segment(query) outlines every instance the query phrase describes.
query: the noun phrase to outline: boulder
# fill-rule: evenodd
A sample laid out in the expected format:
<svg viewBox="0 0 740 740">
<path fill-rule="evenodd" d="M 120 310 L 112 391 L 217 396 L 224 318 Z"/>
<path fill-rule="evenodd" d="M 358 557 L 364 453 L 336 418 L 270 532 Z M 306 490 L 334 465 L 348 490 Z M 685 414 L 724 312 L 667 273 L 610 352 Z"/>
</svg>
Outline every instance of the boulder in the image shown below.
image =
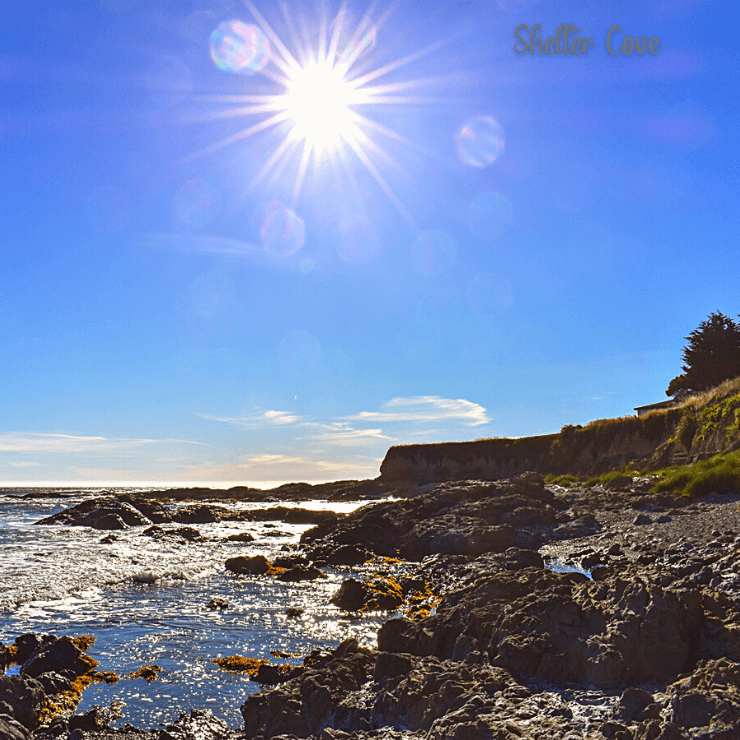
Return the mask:
<svg viewBox="0 0 740 740">
<path fill-rule="evenodd" d="M 314 566 L 297 565 L 281 573 L 277 576 L 278 580 L 286 582 L 298 582 L 311 580 L 326 577 L 324 573 Z"/>
<path fill-rule="evenodd" d="M 232 558 L 226 560 L 225 566 L 227 570 L 239 574 L 244 574 L 261 575 L 267 573 L 270 567 L 270 563 L 263 555 L 258 555 L 250 557 L 240 556 Z"/>
<path fill-rule="evenodd" d="M 88 656 L 68 637 L 57 638 L 52 636 L 45 636 L 40 645 L 21 667 L 20 672 L 27 675 L 35 677 L 48 672 L 61 673 L 65 671 L 70 671 L 75 675 L 82 675 L 93 669 L 98 663 Z"/>
<path fill-rule="evenodd" d="M 343 581 L 339 588 L 330 599 L 330 602 L 341 609 L 348 611 L 356 611 L 364 607 L 367 588 L 363 583 L 353 578 L 348 578 Z"/>
<path fill-rule="evenodd" d="M 624 475 L 620 475 L 613 478 L 605 484 L 604 488 L 609 491 L 625 491 L 630 489 L 633 484 L 634 480 L 631 476 Z"/>
<path fill-rule="evenodd" d="M 13 718 L 29 730 L 35 729 L 46 700 L 46 695 L 41 684 L 35 679 L 25 675 L 19 674 L 11 676 L 0 675 L 0 701 L 12 707 Z"/>
<path fill-rule="evenodd" d="M 247 532 L 236 533 L 225 538 L 225 541 L 236 542 L 251 542 L 255 539 L 253 535 Z"/>
<path fill-rule="evenodd" d="M 25 727 L 19 722 L 7 716 L 0 715 L 0 740 L 27 740 L 30 734 L 29 729 Z"/>
</svg>

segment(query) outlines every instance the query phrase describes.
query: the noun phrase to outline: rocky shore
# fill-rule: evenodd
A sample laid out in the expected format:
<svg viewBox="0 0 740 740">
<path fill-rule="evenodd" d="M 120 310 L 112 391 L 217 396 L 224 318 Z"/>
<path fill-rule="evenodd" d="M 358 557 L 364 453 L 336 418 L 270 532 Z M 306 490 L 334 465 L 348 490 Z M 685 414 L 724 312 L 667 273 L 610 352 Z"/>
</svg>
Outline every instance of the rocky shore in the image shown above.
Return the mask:
<svg viewBox="0 0 740 740">
<path fill-rule="evenodd" d="M 111 710 L 95 709 L 83 715 L 49 714 L 50 702 L 96 678 L 83 643 L 23 635 L 9 648 L 0 648 L 0 663 L 21 665 L 18 675 L 0 676 L 0 740 L 63 738 L 95 740 L 154 737 L 158 740 L 483 740 L 739 740 L 740 732 L 740 498 L 719 492 L 696 502 L 650 491 L 652 480 L 620 478 L 603 487 L 566 489 L 547 484 L 539 474 L 525 473 L 509 480 L 432 483 L 396 489 L 376 482 L 334 484 L 336 496 L 395 494 L 399 499 L 367 505 L 346 516 L 302 511 L 313 526 L 280 565 L 240 563 L 243 578 L 271 578 L 290 572 L 320 577 L 322 569 L 373 560 L 386 566 L 364 580 L 348 576 L 332 600 L 339 608 L 361 614 L 377 609 L 390 612 L 373 651 L 350 638 L 331 651 L 310 655 L 299 667 L 280 671 L 266 664 L 253 673 L 264 686 L 242 703 L 243 727 L 230 728 L 208 711 L 192 711 L 164 729 L 110 728 Z M 39 522 L 110 529 L 192 523 L 232 516 L 200 495 L 201 502 L 174 511 L 156 496 L 98 498 Z M 268 517 L 300 516 L 276 505 Z M 61 658 L 43 661 L 52 651 Z"/>
</svg>

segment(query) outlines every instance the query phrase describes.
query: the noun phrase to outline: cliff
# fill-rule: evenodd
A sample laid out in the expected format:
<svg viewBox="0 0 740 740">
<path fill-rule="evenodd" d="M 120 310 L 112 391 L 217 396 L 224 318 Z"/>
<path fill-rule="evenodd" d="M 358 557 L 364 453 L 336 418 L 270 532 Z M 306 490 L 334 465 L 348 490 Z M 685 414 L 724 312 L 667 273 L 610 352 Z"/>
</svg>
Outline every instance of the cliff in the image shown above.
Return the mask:
<svg viewBox="0 0 740 740">
<path fill-rule="evenodd" d="M 416 482 L 434 482 L 465 479 L 493 480 L 512 476 L 528 470 L 544 474 L 593 476 L 630 466 L 636 469 L 650 470 L 699 461 L 715 455 L 740 449 L 740 377 L 704 394 L 691 398 L 680 406 L 646 415 L 597 420 L 585 426 L 565 426 L 559 433 L 512 439 L 501 438 L 462 442 L 397 446 L 389 449 L 380 467 L 381 478 L 388 480 L 408 480 Z"/>
</svg>

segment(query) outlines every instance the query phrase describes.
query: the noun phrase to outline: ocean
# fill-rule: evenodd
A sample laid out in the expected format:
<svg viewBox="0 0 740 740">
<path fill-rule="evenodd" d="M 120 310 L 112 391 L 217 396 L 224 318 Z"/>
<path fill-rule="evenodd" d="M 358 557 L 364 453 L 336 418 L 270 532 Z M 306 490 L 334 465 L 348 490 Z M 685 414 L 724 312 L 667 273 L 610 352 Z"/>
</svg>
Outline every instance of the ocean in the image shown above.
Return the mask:
<svg viewBox="0 0 740 740">
<path fill-rule="evenodd" d="M 181 711 L 207 707 L 235 729 L 243 724 L 239 709 L 246 697 L 261 687 L 243 674 L 226 672 L 212 662 L 215 658 L 235 655 L 296 664 L 315 648 L 332 648 L 348 637 L 356 637 L 362 646 L 375 647 L 377 630 L 388 614 L 351 617 L 328 602 L 349 572 L 361 573 L 364 566 L 324 569 L 329 578 L 294 584 L 284 583 L 270 577 L 235 576 L 223 568 L 227 557 L 262 554 L 270 560 L 286 552 L 283 547 L 298 544 L 301 534 L 311 526 L 275 522 L 226 522 L 187 525 L 196 528 L 206 540 L 189 542 L 179 537 L 153 538 L 142 534 L 144 526 L 115 532 L 116 540 L 107 544 L 100 541 L 110 533 L 87 528 L 60 525 L 34 526 L 35 522 L 88 498 L 114 492 L 154 490 L 138 488 L 53 489 L 64 498 L 34 497 L 50 489 L 0 490 L 0 642 L 11 643 L 19 635 L 29 632 L 76 636 L 90 635 L 97 639 L 88 654 L 99 662 L 98 670 L 116 672 L 122 679 L 116 684 L 97 683 L 86 690 L 77 711 L 119 702 L 122 716 L 113 726 L 130 724 L 147 729 L 172 723 Z M 328 502 L 319 500 L 294 504 L 280 501 L 280 505 L 349 512 L 368 502 Z M 125 676 L 151 663 L 163 669 L 153 682 Z M 224 502 L 217 503 L 234 510 L 273 507 L 276 503 Z M 227 536 L 247 531 L 256 538 L 252 543 L 225 542 Z M 227 601 L 226 609 L 212 609 L 207 605 L 213 597 Z M 291 607 L 303 610 L 297 619 L 285 613 Z M 289 658 L 274 658 L 272 650 L 290 654 Z"/>
</svg>

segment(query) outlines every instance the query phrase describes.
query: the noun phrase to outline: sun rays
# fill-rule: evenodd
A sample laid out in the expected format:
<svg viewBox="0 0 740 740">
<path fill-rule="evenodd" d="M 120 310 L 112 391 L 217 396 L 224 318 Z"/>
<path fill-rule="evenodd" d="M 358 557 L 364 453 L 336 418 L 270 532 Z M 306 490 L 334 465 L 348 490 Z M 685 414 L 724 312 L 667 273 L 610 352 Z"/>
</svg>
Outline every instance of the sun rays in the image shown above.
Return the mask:
<svg viewBox="0 0 740 740">
<path fill-rule="evenodd" d="M 393 73 L 439 47 L 438 43 L 379 66 L 372 66 L 372 52 L 376 45 L 378 32 L 389 17 L 388 11 L 374 23 L 368 13 L 355 23 L 347 9 L 341 9 L 330 22 L 325 18 L 310 27 L 304 24 L 299 32 L 285 5 L 282 9 L 286 32 L 284 41 L 250 0 L 243 0 L 257 26 L 235 21 L 220 25 L 211 37 L 213 61 L 223 69 L 245 75 L 245 87 L 256 89 L 252 81 L 257 73 L 268 80 L 270 91 L 253 94 L 200 97 L 204 101 L 231 106 L 211 112 L 206 118 L 249 118 L 244 127 L 195 153 L 191 158 L 200 157 L 273 129 L 279 132 L 279 142 L 266 157 L 251 181 L 254 188 L 268 178 L 273 185 L 278 177 L 291 177 L 293 205 L 297 201 L 307 177 L 327 162 L 335 173 L 348 170 L 351 159 L 356 159 L 409 222 L 413 219 L 381 172 L 383 168 L 399 168 L 387 149 L 389 144 L 419 149 L 418 145 L 361 111 L 370 106 L 397 106 L 431 102 L 432 98 L 419 94 L 420 89 L 439 80 L 427 78 L 402 80 L 388 79 Z"/>
</svg>

